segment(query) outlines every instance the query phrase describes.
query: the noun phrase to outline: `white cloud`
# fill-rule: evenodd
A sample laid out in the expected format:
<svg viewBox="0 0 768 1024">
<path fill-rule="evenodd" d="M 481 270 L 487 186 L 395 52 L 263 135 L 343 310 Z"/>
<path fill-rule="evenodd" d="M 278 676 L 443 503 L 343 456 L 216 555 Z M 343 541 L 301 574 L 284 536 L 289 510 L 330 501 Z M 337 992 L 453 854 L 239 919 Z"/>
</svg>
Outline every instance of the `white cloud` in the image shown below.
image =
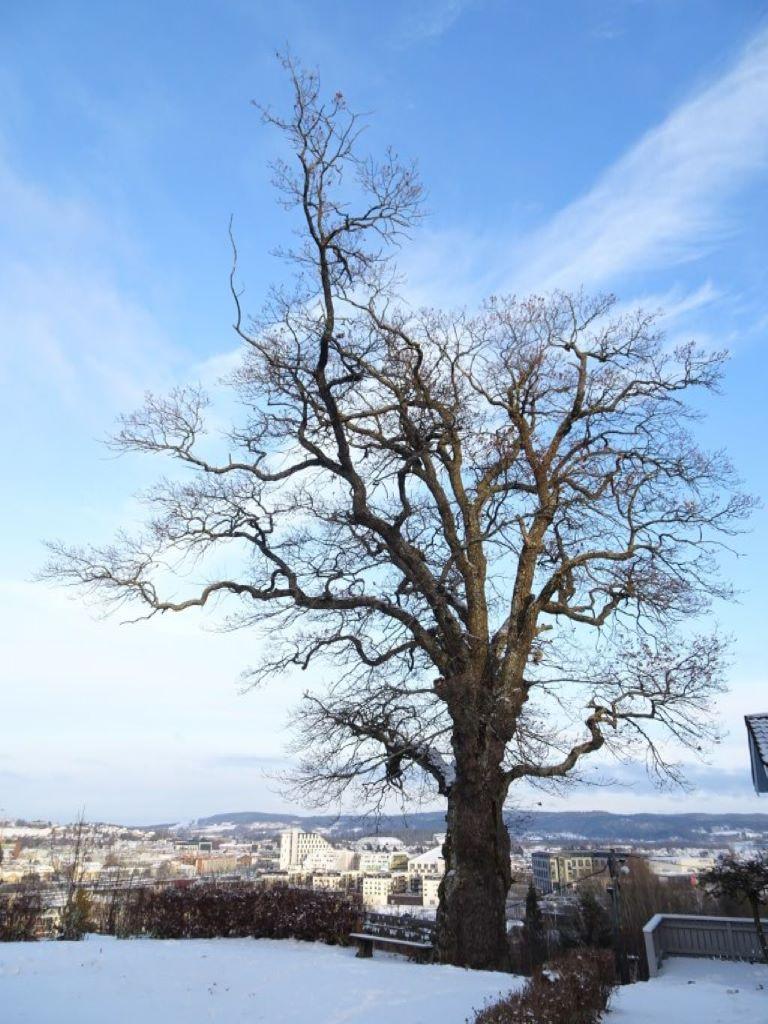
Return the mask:
<svg viewBox="0 0 768 1024">
<path fill-rule="evenodd" d="M 408 16 L 403 27 L 403 43 L 410 44 L 426 39 L 439 37 L 449 30 L 469 7 L 478 2 L 478 0 L 416 0 L 411 6 Z"/>
<path fill-rule="evenodd" d="M 252 631 L 223 634 L 202 628 L 203 616 L 170 616 L 131 626 L 120 626 L 116 618 L 96 621 L 76 598 L 42 585 L 0 580 L 0 607 L 10 655 L 0 666 L 3 738 L 0 774 L 14 772 L 0 796 L 0 804 L 8 814 L 50 816 L 67 819 L 84 803 L 90 816 L 123 820 L 158 820 L 216 812 L 229 807 L 284 808 L 268 776 L 282 760 L 287 715 L 308 680 L 286 676 L 280 685 L 242 695 L 238 675 L 252 658 L 259 641 Z"/>
<path fill-rule="evenodd" d="M 667 329 L 677 320 L 684 319 L 690 315 L 721 300 L 723 295 L 711 280 L 707 280 L 689 291 L 677 285 L 671 287 L 665 291 L 634 295 L 631 299 L 618 302 L 614 309 L 616 314 L 625 314 L 641 308 L 649 312 L 659 311 L 661 324 Z M 697 338 L 701 341 L 701 334 L 697 330 Z"/>
<path fill-rule="evenodd" d="M 402 265 L 408 281 L 403 296 L 417 304 L 471 305 L 488 293 L 544 291 L 557 287 L 607 287 L 623 275 L 675 266 L 703 255 L 736 226 L 729 215 L 729 202 L 739 190 L 768 168 L 768 31 L 759 32 L 728 71 L 675 108 L 662 123 L 651 129 L 599 177 L 593 187 L 554 215 L 545 225 L 521 237 L 509 226 L 497 225 L 481 232 L 467 227 L 421 234 L 403 253 Z"/>
<path fill-rule="evenodd" d="M 768 167 L 768 31 L 756 36 L 733 67 L 726 74 L 679 106 L 659 125 L 648 132 L 600 178 L 588 193 L 565 208 L 521 246 L 526 261 L 511 275 L 516 284 L 535 289 L 602 283 L 622 274 L 665 266 L 696 258 L 730 226 L 724 202 L 750 178 Z"/>
<path fill-rule="evenodd" d="M 70 407 L 86 400 L 106 405 L 110 409 L 134 402 L 149 382 L 164 378 L 176 357 L 151 313 L 126 297 L 105 275 L 95 275 L 82 266 L 15 263 L 8 268 L 0 289 L 0 320 L 4 342 L 0 369 L 8 387 L 42 387 Z"/>
<path fill-rule="evenodd" d="M 121 284 L 118 265 L 123 251 L 119 230 L 109 222 L 109 217 L 90 204 L 43 188 L 21 175 L 0 151 L 0 190 L 5 197 L 0 212 L 0 241 L 7 256 L 0 284 L 0 380 L 17 395 L 25 391 L 63 404 L 70 409 L 84 403 L 113 407 L 134 401 L 148 384 L 165 378 L 180 358 L 150 311 L 133 298 Z"/>
</svg>

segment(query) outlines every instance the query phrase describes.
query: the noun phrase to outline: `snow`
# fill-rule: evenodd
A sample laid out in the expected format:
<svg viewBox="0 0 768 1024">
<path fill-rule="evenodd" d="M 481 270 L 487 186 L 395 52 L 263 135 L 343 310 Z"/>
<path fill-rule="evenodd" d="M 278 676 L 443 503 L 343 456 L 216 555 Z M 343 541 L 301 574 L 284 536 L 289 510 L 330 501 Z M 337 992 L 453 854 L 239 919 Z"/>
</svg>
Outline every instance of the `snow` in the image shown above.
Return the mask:
<svg viewBox="0 0 768 1024">
<path fill-rule="evenodd" d="M 426 865 L 437 864 L 443 857 L 442 846 L 439 845 L 422 854 L 411 858 L 409 863 L 412 865 Z"/>
<path fill-rule="evenodd" d="M 49 837 L 52 831 L 51 827 L 21 826 L 9 825 L 0 826 L 0 839 L 36 838 Z"/>
<path fill-rule="evenodd" d="M 612 1001 L 606 1024 L 649 1024 L 656 1021 L 677 1024 L 762 1024 L 768 1020 L 768 966 L 706 959 L 670 958 L 664 960 L 660 975 L 646 983 L 640 983 L 619 989 Z"/>
<path fill-rule="evenodd" d="M 768 714 L 755 714 L 746 716 L 748 727 L 754 737 L 756 745 L 764 764 L 768 767 Z"/>
<path fill-rule="evenodd" d="M 375 910 L 376 916 L 387 915 L 400 918 L 406 915 L 411 918 L 434 921 L 436 914 L 436 907 L 425 907 L 420 905 L 400 904 L 391 904 L 384 906 L 377 906 Z"/>
<path fill-rule="evenodd" d="M 120 940 L 92 935 L 83 943 L 44 942 L 0 944 L 0 1020 L 5 1024 L 161 1024 L 178 1021 L 191 1024 L 383 1024 L 463 1024 L 475 1010 L 524 982 L 521 978 L 435 965 L 419 965 L 378 952 L 369 960 L 356 960 L 354 950 L 292 941 L 233 939 L 195 940 Z M 666 1020 L 678 1024 L 761 1024 L 768 1019 L 768 966 L 701 959 L 668 958 L 657 978 L 620 989 L 615 995 L 605 1024 L 647 1024 Z"/>
<path fill-rule="evenodd" d="M 453 788 L 456 778 L 456 767 L 454 762 L 447 760 L 441 752 L 433 747 L 426 746 L 422 748 L 424 755 L 427 760 L 441 775 L 447 789 Z"/>
<path fill-rule="evenodd" d="M 405 847 L 404 841 L 395 837 L 384 836 L 370 835 L 354 841 L 353 847 L 360 851 L 402 851 Z"/>
<path fill-rule="evenodd" d="M 81 943 L 48 942 L 0 944 L 0 1019 L 3 1024 L 160 1024 L 179 1021 L 185 1024 L 308 1024 L 463 1024 L 474 1010 L 522 983 L 522 979 L 491 972 L 478 972 L 437 965 L 420 965 L 378 952 L 370 959 L 355 959 L 355 950 L 294 941 L 235 939 L 191 940 L 120 940 L 93 935 Z"/>
</svg>

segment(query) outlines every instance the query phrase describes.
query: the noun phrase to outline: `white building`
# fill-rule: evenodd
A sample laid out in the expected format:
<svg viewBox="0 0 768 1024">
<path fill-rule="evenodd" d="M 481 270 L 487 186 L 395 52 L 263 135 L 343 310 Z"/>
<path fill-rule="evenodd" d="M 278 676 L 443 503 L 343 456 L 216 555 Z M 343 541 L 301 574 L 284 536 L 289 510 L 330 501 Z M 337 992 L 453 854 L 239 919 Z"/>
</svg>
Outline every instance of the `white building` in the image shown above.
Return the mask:
<svg viewBox="0 0 768 1024">
<path fill-rule="evenodd" d="M 533 882 L 538 891 L 544 894 L 564 891 L 587 878 L 597 878 L 601 875 L 605 881 L 608 860 L 606 853 L 598 853 L 582 850 L 562 850 L 557 852 L 533 851 L 531 855 Z"/>
<path fill-rule="evenodd" d="M 375 874 L 407 869 L 408 863 L 408 855 L 403 852 L 391 852 L 383 851 L 364 851 L 359 854 L 359 868 L 360 872 Z"/>
<path fill-rule="evenodd" d="M 305 859 L 311 854 L 334 850 L 329 842 L 319 834 L 297 830 L 291 830 L 281 833 L 281 837 L 279 867 L 281 871 L 286 871 L 292 868 L 303 866 Z"/>
<path fill-rule="evenodd" d="M 387 905 L 391 894 L 406 891 L 407 885 L 406 876 L 402 874 L 392 875 L 386 875 L 364 876 L 362 883 L 362 896 L 364 907 L 381 907 Z"/>
<path fill-rule="evenodd" d="M 713 867 L 717 859 L 712 855 L 690 855 L 683 853 L 670 856 L 656 855 L 648 856 L 647 863 L 650 870 L 656 875 L 663 878 L 691 878 Z"/>
<path fill-rule="evenodd" d="M 338 872 L 313 873 L 312 884 L 313 891 L 342 891 L 346 889 L 346 877 Z"/>
<path fill-rule="evenodd" d="M 355 868 L 358 855 L 353 851 L 346 849 L 337 849 L 327 844 L 326 848 L 318 848 L 309 853 L 304 859 L 302 865 L 305 871 L 323 873 L 347 871 Z"/>
<path fill-rule="evenodd" d="M 445 862 L 442 853 L 442 846 L 437 846 L 432 849 L 420 855 L 410 858 L 408 864 L 408 871 L 412 874 L 423 876 L 436 876 L 441 877 L 445 872 Z"/>
<path fill-rule="evenodd" d="M 441 877 L 431 876 L 425 876 L 422 880 L 422 902 L 424 907 L 436 908 L 439 903 L 438 889 L 441 881 Z"/>
</svg>

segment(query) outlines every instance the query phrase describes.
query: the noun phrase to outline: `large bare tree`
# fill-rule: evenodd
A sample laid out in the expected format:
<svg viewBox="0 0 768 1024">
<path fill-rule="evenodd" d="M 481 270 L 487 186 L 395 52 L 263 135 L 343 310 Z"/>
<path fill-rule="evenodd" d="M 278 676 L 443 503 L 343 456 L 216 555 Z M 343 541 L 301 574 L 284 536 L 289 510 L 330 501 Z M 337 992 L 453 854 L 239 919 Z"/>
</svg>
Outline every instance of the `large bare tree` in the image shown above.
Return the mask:
<svg viewBox="0 0 768 1024">
<path fill-rule="evenodd" d="M 252 681 L 322 662 L 322 680 L 296 712 L 301 755 L 297 783 L 308 794 L 376 803 L 388 792 L 410 793 L 428 781 L 447 802 L 446 869 L 437 916 L 442 960 L 482 968 L 506 967 L 505 898 L 510 882 L 509 840 L 502 811 L 513 784 L 566 779 L 594 751 L 644 757 L 657 776 L 676 775 L 668 741 L 697 751 L 715 738 L 710 702 L 722 685 L 724 645 L 717 635 L 698 635 L 686 624 L 729 590 L 717 580 L 717 549 L 750 510 L 724 454 L 701 452 L 689 430 L 688 392 L 715 390 L 724 355 L 666 346 L 652 315 L 618 313 L 611 298 L 559 293 L 525 299 L 492 297 L 476 313 L 412 310 L 398 298 L 391 253 L 420 215 L 421 190 L 415 171 L 390 153 L 379 163 L 358 155 L 360 123 L 339 94 L 324 102 L 316 77 L 287 62 L 294 102 L 287 117 L 263 113 L 289 143 L 291 158 L 275 166 L 275 180 L 285 207 L 297 214 L 299 241 L 287 255 L 297 270 L 291 288 L 275 289 L 258 319 L 246 320 L 233 269 L 236 328 L 244 343 L 242 364 L 231 379 L 244 411 L 218 461 L 203 434 L 207 398 L 197 389 L 182 388 L 123 419 L 113 444 L 120 450 L 165 454 L 186 470 L 160 482 L 146 498 L 153 510 L 145 532 L 104 547 L 74 548 L 56 543 L 46 575 L 143 609 L 140 617 L 229 602 L 230 625 L 261 627 L 270 640 Z M 238 575 L 216 574 L 221 549 Z"/>
</svg>

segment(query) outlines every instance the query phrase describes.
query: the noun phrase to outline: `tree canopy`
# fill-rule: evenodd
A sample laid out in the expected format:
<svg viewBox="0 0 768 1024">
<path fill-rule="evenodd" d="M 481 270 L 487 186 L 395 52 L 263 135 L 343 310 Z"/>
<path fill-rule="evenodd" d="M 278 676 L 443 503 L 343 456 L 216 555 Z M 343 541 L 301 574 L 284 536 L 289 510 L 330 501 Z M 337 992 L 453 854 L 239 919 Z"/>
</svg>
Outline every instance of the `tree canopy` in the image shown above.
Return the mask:
<svg viewBox="0 0 768 1024">
<path fill-rule="evenodd" d="M 56 542 L 46 574 L 148 617 L 227 601 L 230 625 L 264 630 L 263 658 L 249 673 L 253 683 L 318 664 L 318 679 L 295 714 L 300 756 L 296 783 L 305 798 L 341 799 L 350 787 L 368 805 L 427 784 L 466 808 L 484 806 L 497 842 L 505 844 L 500 810 L 512 782 L 566 779 L 589 754 L 605 747 L 618 757 L 641 756 L 657 777 L 681 779 L 667 742 L 698 752 L 717 738 L 711 703 L 724 684 L 724 638 L 690 626 L 731 589 L 718 576 L 716 556 L 752 509 L 724 452 L 704 452 L 695 439 L 692 393 L 715 393 L 726 356 L 691 344 L 670 348 L 655 313 L 621 310 L 613 297 L 561 292 L 529 297 L 491 296 L 475 310 L 409 308 L 393 263 L 399 241 L 420 219 L 422 192 L 415 169 L 389 151 L 380 162 L 360 154 L 361 123 L 339 93 L 324 101 L 317 78 L 287 60 L 294 105 L 285 117 L 263 112 L 287 142 L 292 158 L 274 165 L 279 199 L 297 218 L 298 242 L 284 253 L 296 270 L 292 286 L 273 289 L 260 315 L 248 319 L 241 306 L 236 250 L 231 282 L 244 358 L 229 380 L 242 412 L 225 435 L 225 456 L 215 460 L 205 436 L 208 397 L 197 387 L 179 387 L 165 398 L 149 394 L 142 409 L 123 418 L 113 442 L 116 451 L 161 454 L 186 472 L 160 481 L 145 497 L 151 512 L 145 530 L 105 546 L 75 547 Z M 221 551 L 233 575 L 219 574 Z"/>
</svg>

